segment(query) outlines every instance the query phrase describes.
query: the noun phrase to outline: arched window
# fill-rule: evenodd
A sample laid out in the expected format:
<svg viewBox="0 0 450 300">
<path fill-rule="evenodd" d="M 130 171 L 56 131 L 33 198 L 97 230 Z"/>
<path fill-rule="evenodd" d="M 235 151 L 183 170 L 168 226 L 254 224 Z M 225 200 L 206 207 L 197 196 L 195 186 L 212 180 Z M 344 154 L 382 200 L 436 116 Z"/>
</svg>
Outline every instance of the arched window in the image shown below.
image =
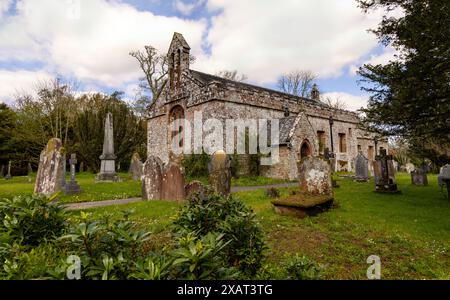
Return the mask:
<svg viewBox="0 0 450 300">
<path fill-rule="evenodd" d="M 300 149 L 300 159 L 302 159 L 304 158 L 312 155 L 312 149 L 310 144 L 308 140 L 306 138 L 302 143 Z"/>
<path fill-rule="evenodd" d="M 177 143 L 179 147 L 183 147 L 184 143 L 184 134 L 182 134 L 184 130 L 184 109 L 179 105 L 175 105 L 171 110 L 169 116 L 169 123 L 172 124 L 171 133 L 170 138 L 171 136 L 171 141 L 173 141 L 173 139 L 177 137 Z"/>
</svg>

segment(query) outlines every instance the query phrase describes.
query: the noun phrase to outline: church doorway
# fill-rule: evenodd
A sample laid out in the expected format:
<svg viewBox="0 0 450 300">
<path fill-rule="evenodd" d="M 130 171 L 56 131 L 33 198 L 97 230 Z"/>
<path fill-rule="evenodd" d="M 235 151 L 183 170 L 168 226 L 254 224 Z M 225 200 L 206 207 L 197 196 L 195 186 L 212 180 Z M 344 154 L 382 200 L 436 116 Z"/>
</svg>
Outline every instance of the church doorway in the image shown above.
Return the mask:
<svg viewBox="0 0 450 300">
<path fill-rule="evenodd" d="M 304 140 L 301 145 L 300 150 L 300 159 L 302 159 L 304 158 L 312 155 L 312 151 L 311 146 L 308 140 Z"/>
</svg>

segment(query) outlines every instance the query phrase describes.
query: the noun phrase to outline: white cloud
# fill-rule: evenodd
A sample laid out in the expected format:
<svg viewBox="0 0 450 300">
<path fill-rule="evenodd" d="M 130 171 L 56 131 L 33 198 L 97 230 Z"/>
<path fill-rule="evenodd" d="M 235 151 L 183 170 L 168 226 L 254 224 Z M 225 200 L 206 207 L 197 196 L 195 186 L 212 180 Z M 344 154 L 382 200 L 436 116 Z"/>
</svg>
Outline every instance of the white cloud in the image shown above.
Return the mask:
<svg viewBox="0 0 450 300">
<path fill-rule="evenodd" d="M 114 87 L 128 81 L 136 80 L 141 74 L 137 63 L 128 53 L 134 49 L 141 49 L 145 45 L 150 44 L 164 52 L 169 44 L 174 31 L 183 31 L 195 53 L 201 51 L 201 41 L 202 35 L 206 29 L 206 22 L 202 20 L 193 21 L 180 19 L 175 17 L 158 16 L 148 12 L 137 11 L 134 7 L 118 1 L 94 0 L 69 1 L 47 0 L 36 1 L 32 0 L 22 0 L 17 3 L 17 14 L 0 20 L 0 60 L 33 60 L 44 61 L 48 68 L 59 74 L 76 77 L 79 81 L 93 81 L 99 84 Z"/>
<path fill-rule="evenodd" d="M 193 2 L 187 3 L 182 0 L 175 0 L 173 3 L 173 7 L 179 12 L 184 15 L 188 16 L 192 14 L 194 10 L 198 9 L 200 6 L 204 4 L 205 0 L 197 0 Z"/>
<path fill-rule="evenodd" d="M 354 76 L 358 70 L 360 66 L 362 66 L 365 64 L 369 64 L 376 65 L 380 64 L 382 65 L 386 64 L 395 59 L 395 54 L 396 56 L 397 52 L 394 48 L 390 47 L 388 47 L 384 49 L 383 53 L 382 53 L 378 55 L 371 55 L 370 58 L 359 63 L 352 65 L 349 69 L 349 71 L 350 75 Z"/>
<path fill-rule="evenodd" d="M 325 99 L 329 97 L 334 101 L 338 99 L 342 102 L 345 103 L 346 109 L 351 111 L 355 111 L 363 107 L 367 107 L 368 100 L 368 96 L 360 96 L 342 92 L 328 92 L 330 93 L 325 93 L 321 96 Z"/>
<path fill-rule="evenodd" d="M 296 0 L 277 2 L 266 0 L 249 0 L 245 1 L 233 0 L 209 0 L 207 7 L 218 14 L 212 18 L 212 26 L 208 35 L 208 41 L 211 46 L 211 56 L 199 58 L 199 66 L 206 71 L 212 72 L 223 69 L 236 69 L 248 75 L 250 80 L 260 83 L 274 82 L 280 74 L 295 69 L 309 69 L 319 74 L 323 78 L 341 75 L 343 68 L 355 62 L 372 50 L 377 44 L 376 36 L 366 31 L 370 28 L 374 28 L 380 20 L 381 12 L 365 15 L 357 6 L 355 0 Z"/>
<path fill-rule="evenodd" d="M 7 12 L 10 7 L 12 3 L 12 0 L 0 0 L 0 17 L 6 12 Z"/>
<path fill-rule="evenodd" d="M 20 70 L 12 71 L 4 70 L 0 70 L 0 81 L 1 85 L 0 92 L 0 101 L 7 102 L 11 102 L 11 99 L 16 95 L 23 92 L 27 93 L 31 93 L 35 90 L 36 84 L 40 81 L 44 81 L 49 80 L 53 77 L 49 73 L 43 70 L 36 71 Z"/>
</svg>

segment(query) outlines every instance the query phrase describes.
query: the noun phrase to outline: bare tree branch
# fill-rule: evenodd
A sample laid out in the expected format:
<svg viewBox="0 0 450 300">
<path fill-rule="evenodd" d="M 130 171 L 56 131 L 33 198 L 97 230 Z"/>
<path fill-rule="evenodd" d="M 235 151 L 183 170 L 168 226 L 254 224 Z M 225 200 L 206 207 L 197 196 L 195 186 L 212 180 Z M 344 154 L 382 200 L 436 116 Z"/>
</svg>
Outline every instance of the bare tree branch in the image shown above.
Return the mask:
<svg viewBox="0 0 450 300">
<path fill-rule="evenodd" d="M 290 94 L 295 96 L 308 97 L 310 94 L 312 88 L 313 82 L 317 77 L 312 71 L 295 70 L 288 73 L 284 74 L 278 79 L 278 83 L 277 85 L 279 90 L 285 93 Z"/>
</svg>

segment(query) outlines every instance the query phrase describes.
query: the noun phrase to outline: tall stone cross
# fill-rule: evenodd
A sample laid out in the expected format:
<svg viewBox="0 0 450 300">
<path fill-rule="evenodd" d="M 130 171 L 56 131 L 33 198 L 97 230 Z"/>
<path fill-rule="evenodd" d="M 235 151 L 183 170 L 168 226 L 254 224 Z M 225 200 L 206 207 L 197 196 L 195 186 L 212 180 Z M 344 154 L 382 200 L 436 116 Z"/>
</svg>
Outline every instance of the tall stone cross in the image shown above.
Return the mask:
<svg viewBox="0 0 450 300">
<path fill-rule="evenodd" d="M 76 154 L 71 154 L 71 158 L 69 159 L 70 167 L 70 181 L 65 185 L 64 190 L 65 194 L 74 194 L 81 193 L 82 191 L 75 179 L 76 169 L 76 162 L 77 164 Z"/>
<path fill-rule="evenodd" d="M 375 191 L 382 193 L 395 193 L 399 192 L 397 188 L 397 184 L 395 182 L 395 176 L 394 171 L 391 165 L 393 159 L 393 155 L 387 155 L 386 149 L 380 150 L 380 154 L 375 157 L 374 169 L 377 171 L 374 170 L 375 176 Z"/>
</svg>

